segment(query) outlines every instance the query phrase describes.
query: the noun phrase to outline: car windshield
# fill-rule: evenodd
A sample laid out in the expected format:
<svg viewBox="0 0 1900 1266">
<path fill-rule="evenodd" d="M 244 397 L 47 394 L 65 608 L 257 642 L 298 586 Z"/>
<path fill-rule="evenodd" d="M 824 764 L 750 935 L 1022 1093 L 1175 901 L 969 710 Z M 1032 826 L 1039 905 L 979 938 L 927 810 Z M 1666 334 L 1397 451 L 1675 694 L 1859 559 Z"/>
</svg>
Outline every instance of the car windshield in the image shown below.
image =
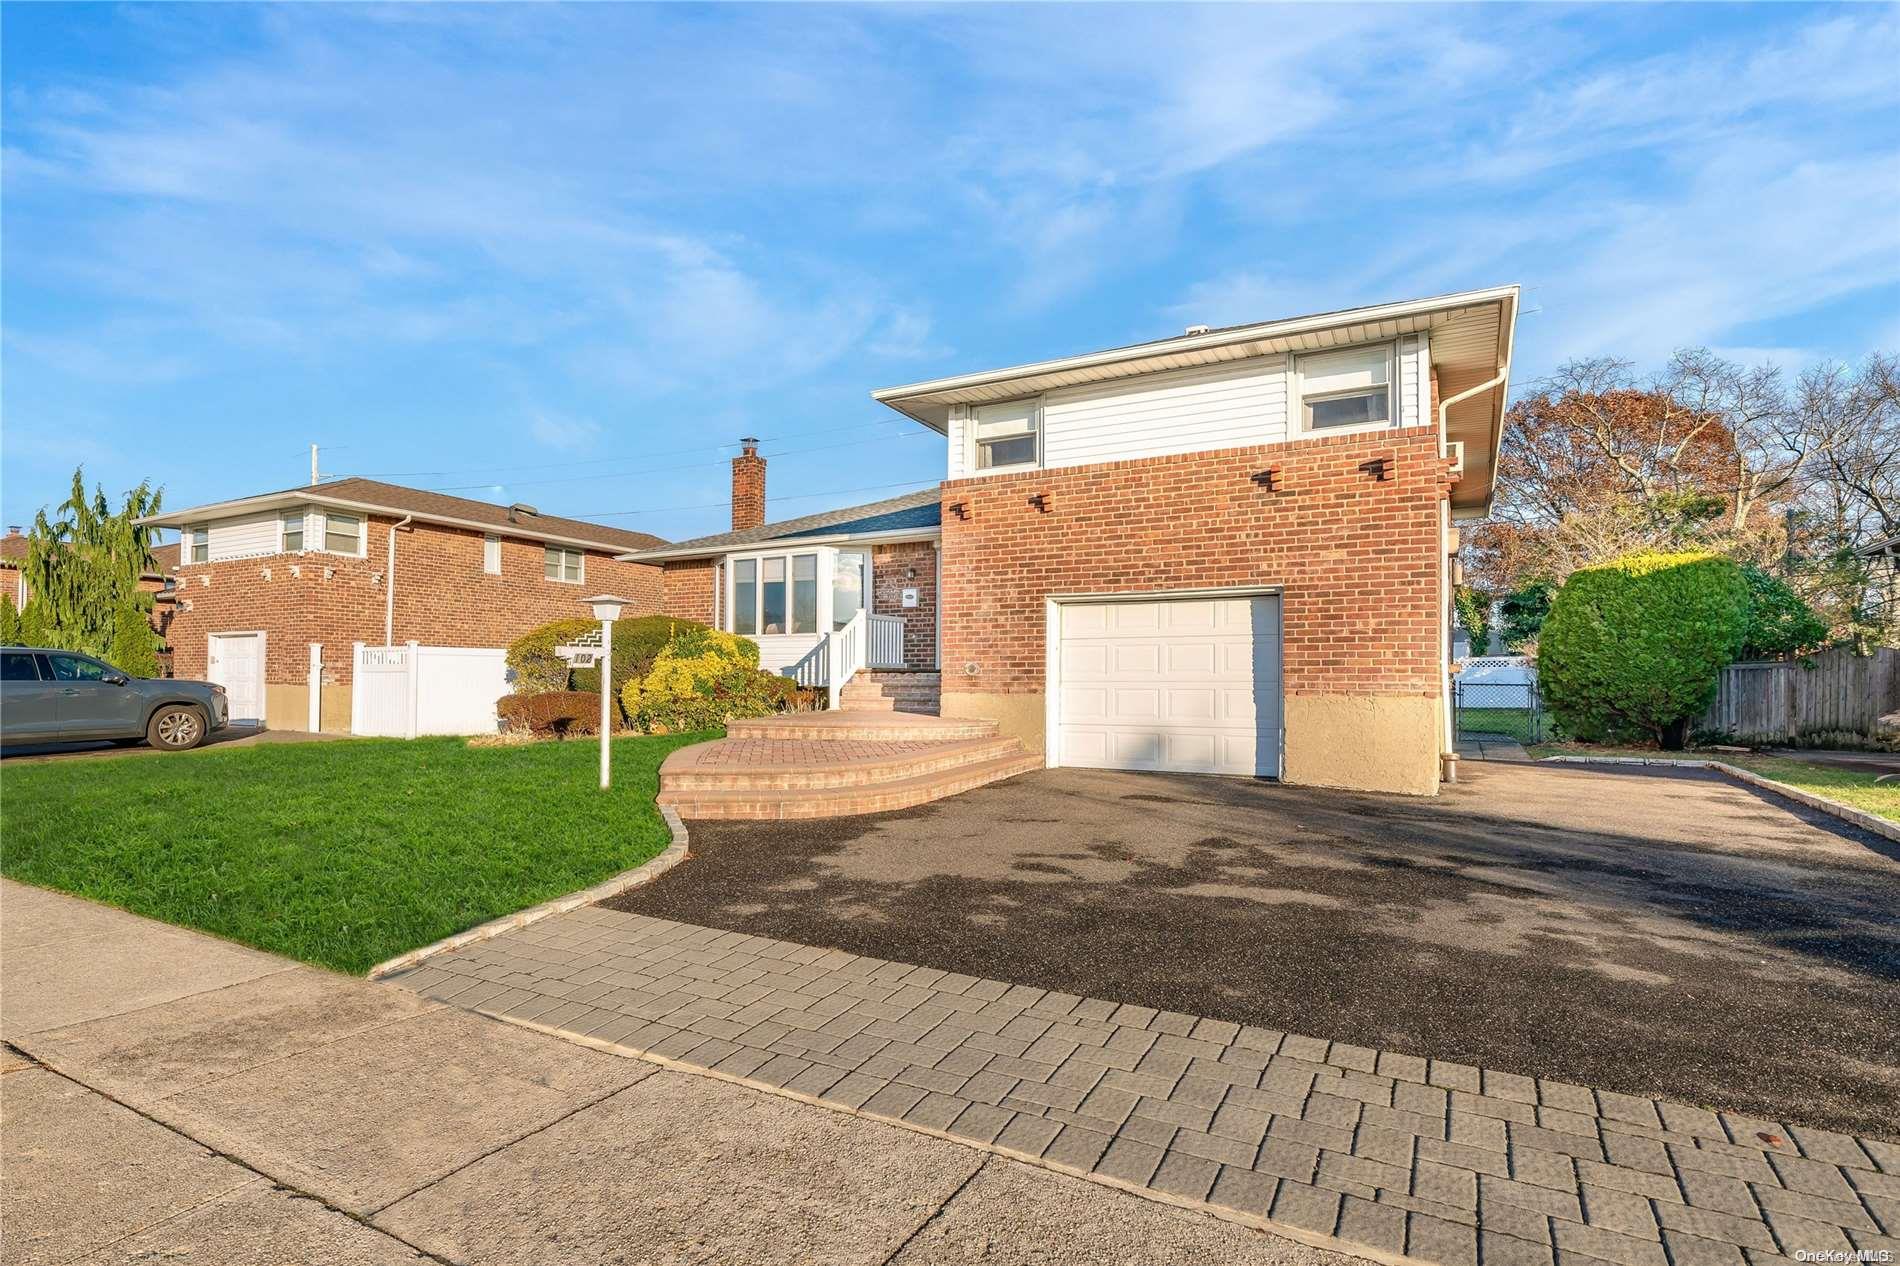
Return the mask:
<svg viewBox="0 0 1900 1266">
<path fill-rule="evenodd" d="M 76 656 L 55 654 L 49 656 L 56 679 L 66 681 L 101 681 L 115 670 L 97 661 Z"/>
</svg>

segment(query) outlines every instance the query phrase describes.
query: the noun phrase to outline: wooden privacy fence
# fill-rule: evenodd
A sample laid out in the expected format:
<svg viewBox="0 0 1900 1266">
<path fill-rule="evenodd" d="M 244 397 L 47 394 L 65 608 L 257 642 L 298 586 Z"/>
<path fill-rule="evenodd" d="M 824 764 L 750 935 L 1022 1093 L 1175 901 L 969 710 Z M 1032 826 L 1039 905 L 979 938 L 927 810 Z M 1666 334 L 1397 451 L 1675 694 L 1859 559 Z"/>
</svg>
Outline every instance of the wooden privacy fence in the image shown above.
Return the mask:
<svg viewBox="0 0 1900 1266">
<path fill-rule="evenodd" d="M 1802 734 L 1830 731 L 1872 732 L 1880 715 L 1900 709 L 1900 650 L 1882 647 L 1870 655 L 1857 655 L 1846 649 L 1825 651 L 1803 661 L 1737 663 L 1723 670 L 1716 697 L 1695 728 L 1748 739 L 1791 740 Z"/>
</svg>

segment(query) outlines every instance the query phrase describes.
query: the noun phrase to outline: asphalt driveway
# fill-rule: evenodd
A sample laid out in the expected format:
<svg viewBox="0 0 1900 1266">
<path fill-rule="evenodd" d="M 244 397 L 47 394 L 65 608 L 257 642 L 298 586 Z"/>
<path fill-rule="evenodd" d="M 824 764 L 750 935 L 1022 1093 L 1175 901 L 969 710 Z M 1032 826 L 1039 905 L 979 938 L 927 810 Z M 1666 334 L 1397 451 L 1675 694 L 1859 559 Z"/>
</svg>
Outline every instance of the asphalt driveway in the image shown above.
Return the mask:
<svg viewBox="0 0 1900 1266">
<path fill-rule="evenodd" d="M 696 823 L 690 863 L 607 904 L 620 909 L 1073 992 L 1890 1138 L 1900 1132 L 1900 846 L 1706 773 L 1481 765 L 1435 800 L 1349 794 L 1222 779 L 1064 770 L 1040 772 L 905 812 L 808 823 Z"/>
</svg>

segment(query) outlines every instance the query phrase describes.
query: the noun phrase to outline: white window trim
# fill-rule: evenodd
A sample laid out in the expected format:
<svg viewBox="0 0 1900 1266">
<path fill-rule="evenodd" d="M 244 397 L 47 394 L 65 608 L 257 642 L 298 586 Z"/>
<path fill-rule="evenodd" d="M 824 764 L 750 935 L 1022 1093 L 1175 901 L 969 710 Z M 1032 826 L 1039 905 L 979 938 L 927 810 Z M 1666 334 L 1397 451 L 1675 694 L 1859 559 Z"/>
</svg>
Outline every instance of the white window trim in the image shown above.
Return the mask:
<svg viewBox="0 0 1900 1266">
<path fill-rule="evenodd" d="M 330 511 L 325 510 L 320 513 L 321 527 L 317 545 L 313 550 L 307 543 L 305 552 L 319 552 L 341 557 L 367 558 L 367 535 L 369 524 L 367 515 L 350 511 L 339 512 L 345 517 L 355 519 L 357 524 L 357 543 L 355 551 L 342 551 L 329 548 Z M 306 522 L 306 542 L 309 538 L 308 516 Z"/>
<path fill-rule="evenodd" d="M 503 567 L 503 555 L 501 538 L 493 535 L 484 535 L 482 547 L 482 561 L 483 573 L 487 575 L 501 575 Z M 493 567 L 489 565 L 491 553 L 493 558 Z"/>
<path fill-rule="evenodd" d="M 294 513 L 289 511 L 280 512 L 278 519 L 278 553 L 303 553 L 309 550 L 311 516 L 302 509 Z M 289 546 L 287 520 L 299 517 L 302 521 L 302 545 L 294 550 Z"/>
<path fill-rule="evenodd" d="M 544 564 L 542 578 L 546 582 L 573 585 L 584 585 L 586 581 L 586 562 L 587 556 L 584 550 L 569 546 L 544 543 Z M 546 553 L 551 550 L 560 552 L 562 556 L 562 564 L 560 570 L 564 573 L 566 569 L 566 555 L 570 553 L 577 555 L 579 559 L 579 570 L 576 579 L 567 579 L 565 575 L 547 576 L 545 569 Z"/>
<path fill-rule="evenodd" d="M 1043 468 L 1046 449 L 1046 436 L 1044 422 L 1045 393 L 1033 396 L 985 402 L 981 405 L 964 405 L 964 451 L 965 477 L 978 477 L 1037 470 Z M 1018 403 L 1029 403 L 1036 442 L 1036 456 L 1032 461 L 999 466 L 980 467 L 978 463 L 977 412 L 980 408 Z"/>
<path fill-rule="evenodd" d="M 815 638 L 824 636 L 832 622 L 832 579 L 835 573 L 836 549 L 832 547 L 782 547 L 724 555 L 724 610 L 719 629 L 746 638 L 775 637 Z M 753 583 L 755 598 L 753 611 L 755 623 L 763 623 L 763 561 L 772 558 L 784 558 L 786 567 L 786 621 L 791 624 L 793 609 L 793 556 L 816 555 L 816 629 L 808 632 L 786 633 L 739 633 L 736 629 L 737 565 L 748 560 L 756 563 Z M 866 591 L 866 611 L 870 610 L 871 592 Z M 869 549 L 867 545 L 867 574 L 870 570 Z"/>
<path fill-rule="evenodd" d="M 1294 354 L 1288 373 L 1291 381 L 1291 425 L 1299 436 L 1347 435 L 1392 430 L 1402 425 L 1402 405 L 1399 399 L 1399 360 L 1396 341 L 1387 341 L 1321 349 Z M 1329 427 L 1315 427 L 1310 424 L 1305 387 L 1304 363 L 1309 357 L 1330 356 L 1344 352 L 1367 351 L 1381 348 L 1385 351 L 1386 367 L 1387 419 L 1381 422 Z M 1324 393 L 1323 398 L 1362 393 L 1356 392 Z"/>
</svg>

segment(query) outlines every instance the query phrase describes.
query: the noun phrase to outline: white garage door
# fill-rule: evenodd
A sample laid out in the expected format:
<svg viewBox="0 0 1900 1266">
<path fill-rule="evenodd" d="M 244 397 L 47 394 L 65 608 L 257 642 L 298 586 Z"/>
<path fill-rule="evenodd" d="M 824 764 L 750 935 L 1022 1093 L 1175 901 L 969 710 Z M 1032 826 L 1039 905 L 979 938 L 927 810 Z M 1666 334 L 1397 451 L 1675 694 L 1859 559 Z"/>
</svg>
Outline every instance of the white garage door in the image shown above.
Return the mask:
<svg viewBox="0 0 1900 1266">
<path fill-rule="evenodd" d="M 233 724 L 261 725 L 264 720 L 263 660 L 263 637 L 255 633 L 210 635 L 208 649 L 208 679 L 226 688 L 229 721 Z"/>
<path fill-rule="evenodd" d="M 1278 596 L 1062 604 L 1059 609 L 1057 760 L 1062 765 L 1118 769 L 1278 776 L 1281 744 L 1280 603 Z"/>
</svg>

